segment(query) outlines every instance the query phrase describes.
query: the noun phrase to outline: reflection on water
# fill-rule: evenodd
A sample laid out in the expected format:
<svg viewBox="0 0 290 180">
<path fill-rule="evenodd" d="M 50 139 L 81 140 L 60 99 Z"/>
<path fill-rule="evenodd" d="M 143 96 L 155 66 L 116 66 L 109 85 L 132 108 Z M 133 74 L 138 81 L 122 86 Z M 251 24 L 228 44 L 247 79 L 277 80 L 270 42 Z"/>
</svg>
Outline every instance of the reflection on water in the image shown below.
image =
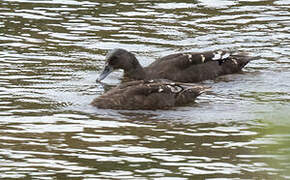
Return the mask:
<svg viewBox="0 0 290 180">
<path fill-rule="evenodd" d="M 135 179 L 160 179 L 164 177 L 175 179 L 213 179 L 217 178 L 234 179 L 290 179 L 288 128 L 290 92 L 290 75 L 289 2 L 284 0 L 226 1 L 222 0 L 214 1 L 202 0 L 179 3 L 168 1 L 124 1 L 120 2 L 94 1 L 71 1 L 48 0 L 44 1 L 4 0 L 0 2 L 0 175 L 1 179 L 31 178 L 44 179 L 114 179 L 126 178 Z M 262 56 L 259 60 L 250 63 L 242 73 L 221 77 L 213 81 L 207 81 L 200 83 L 212 87 L 211 91 L 199 97 L 196 102 L 188 106 L 165 111 L 117 111 L 96 109 L 88 104 L 106 88 L 94 82 L 104 63 L 104 57 L 108 49 L 121 47 L 135 53 L 142 65 L 147 65 L 159 57 L 181 51 L 200 51 L 220 49 L 227 49 L 235 51 L 247 51 L 253 55 Z M 121 72 L 115 72 L 104 81 L 111 87 L 120 82 Z"/>
</svg>

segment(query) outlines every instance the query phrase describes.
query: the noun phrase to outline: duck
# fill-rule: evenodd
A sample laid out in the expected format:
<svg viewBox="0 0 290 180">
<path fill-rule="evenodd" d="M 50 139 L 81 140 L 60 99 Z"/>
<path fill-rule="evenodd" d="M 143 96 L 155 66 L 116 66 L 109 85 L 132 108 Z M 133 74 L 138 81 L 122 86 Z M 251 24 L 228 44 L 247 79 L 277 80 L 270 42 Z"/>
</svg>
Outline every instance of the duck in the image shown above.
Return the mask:
<svg viewBox="0 0 290 180">
<path fill-rule="evenodd" d="M 105 66 L 96 81 L 99 82 L 106 78 L 109 74 L 115 70 L 120 69 L 124 70 L 124 76 L 129 80 L 139 80 L 162 79 L 166 79 L 178 82 L 183 82 L 194 83 L 206 80 L 214 79 L 219 76 L 229 74 L 236 73 L 242 70 L 242 68 L 254 59 L 246 53 L 235 53 L 226 51 L 218 50 L 217 51 L 195 52 L 178 53 L 165 56 L 158 59 L 146 67 L 142 67 L 134 54 L 124 49 L 117 48 L 110 51 L 105 58 Z"/>
<path fill-rule="evenodd" d="M 173 107 L 180 106 L 191 103 L 201 94 L 209 89 L 210 87 L 189 83 L 174 82 L 167 80 L 162 80 L 158 79 L 156 80 L 138 80 L 126 82 L 122 83 L 106 92 L 92 101 L 91 105 L 101 109 L 108 109 L 131 110 L 150 110 L 165 109 L 169 109 Z"/>
</svg>

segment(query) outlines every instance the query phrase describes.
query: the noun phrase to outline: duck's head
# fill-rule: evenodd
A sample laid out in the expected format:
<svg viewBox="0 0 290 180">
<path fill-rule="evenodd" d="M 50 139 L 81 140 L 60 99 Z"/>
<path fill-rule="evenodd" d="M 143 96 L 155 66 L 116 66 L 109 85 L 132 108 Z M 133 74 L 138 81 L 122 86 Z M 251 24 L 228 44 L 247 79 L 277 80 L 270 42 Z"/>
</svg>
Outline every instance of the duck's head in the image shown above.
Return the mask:
<svg viewBox="0 0 290 180">
<path fill-rule="evenodd" d="M 104 79 L 112 72 L 117 69 L 122 69 L 126 71 L 132 69 L 136 63 L 137 62 L 138 64 L 138 62 L 135 56 L 131 53 L 126 50 L 122 49 L 113 49 L 106 55 L 105 60 L 106 61 L 105 66 L 102 72 L 99 76 L 97 80 L 97 82 L 99 82 Z"/>
</svg>

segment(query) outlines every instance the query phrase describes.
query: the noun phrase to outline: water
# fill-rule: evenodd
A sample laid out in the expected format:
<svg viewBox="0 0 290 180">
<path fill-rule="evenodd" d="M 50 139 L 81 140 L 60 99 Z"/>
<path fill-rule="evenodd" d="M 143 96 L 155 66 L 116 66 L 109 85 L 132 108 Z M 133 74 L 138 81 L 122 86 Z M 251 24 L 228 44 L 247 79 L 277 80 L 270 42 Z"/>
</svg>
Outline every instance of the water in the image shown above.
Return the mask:
<svg viewBox="0 0 290 180">
<path fill-rule="evenodd" d="M 0 158 L 0 179 L 159 179 L 290 179 L 289 121 L 290 83 L 290 35 L 290 2 L 286 0 L 216 1 L 202 0 L 179 3 L 168 1 L 122 1 L 114 2 L 102 1 L 18 0 L 1 0 L 0 5 Z M 249 63 L 242 73 L 224 76 L 212 81 L 207 81 L 200 83 L 212 87 L 211 91 L 199 97 L 194 104 L 169 110 L 143 111 L 121 111 L 96 109 L 88 104 L 108 87 L 94 83 L 102 68 L 107 50 L 122 47 L 136 54 L 142 65 L 148 65 L 159 57 L 178 52 L 224 49 L 236 51 L 248 51 L 250 54 L 260 56 L 259 60 Z M 110 86 L 120 84 L 122 72 L 112 73 L 104 82 Z"/>
</svg>

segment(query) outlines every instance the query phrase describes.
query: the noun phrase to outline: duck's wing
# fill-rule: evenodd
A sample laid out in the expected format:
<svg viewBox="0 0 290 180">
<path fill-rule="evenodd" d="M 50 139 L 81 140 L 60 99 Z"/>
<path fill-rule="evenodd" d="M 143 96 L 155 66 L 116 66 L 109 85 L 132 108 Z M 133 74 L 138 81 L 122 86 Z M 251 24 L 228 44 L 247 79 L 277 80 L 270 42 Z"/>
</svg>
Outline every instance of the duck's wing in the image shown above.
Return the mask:
<svg viewBox="0 0 290 180">
<path fill-rule="evenodd" d="M 235 73 L 239 71 L 253 58 L 244 53 L 235 54 L 231 52 L 225 51 L 206 51 L 208 52 L 197 53 L 193 52 L 174 54 L 158 59 L 145 69 L 148 77 L 152 79 L 157 78 L 162 78 L 169 79 L 174 81 L 189 82 L 197 82 L 202 81 L 208 79 L 213 79 L 218 76 L 226 74 Z"/>
<path fill-rule="evenodd" d="M 187 84 L 184 88 L 184 86 L 183 84 L 184 90 L 180 92 L 179 92 L 176 98 L 176 105 L 182 105 L 187 104 L 193 102 L 196 98 L 197 97 L 203 93 L 209 90 L 210 88 L 211 87 L 197 85 L 191 84 Z"/>
<path fill-rule="evenodd" d="M 248 56 L 248 54 L 247 53 L 243 53 L 233 54 L 235 53 L 228 51 L 218 50 L 216 51 L 209 51 L 197 53 L 195 52 L 190 52 L 174 54 L 162 57 L 163 58 L 158 59 L 147 67 L 152 68 L 154 68 L 170 66 L 176 66 L 186 68 L 190 66 L 195 65 L 202 64 L 210 62 L 217 62 L 218 65 L 222 65 L 225 61 L 235 58 L 238 60 L 249 61 L 255 58 Z"/>
<path fill-rule="evenodd" d="M 165 85 L 161 83 L 157 83 L 140 81 L 133 81 L 128 83 L 122 84 L 112 89 L 104 94 L 93 100 L 91 104 L 95 106 L 100 108 L 111 109 L 132 109 L 130 110 L 137 109 L 162 109 L 172 107 L 174 104 L 174 94 L 170 93 L 166 88 L 165 90 Z"/>
<path fill-rule="evenodd" d="M 150 110 L 159 109 L 166 109 L 175 106 L 179 105 L 183 105 L 190 102 L 193 102 L 195 98 L 203 92 L 206 88 L 192 84 L 182 83 L 178 83 L 162 80 L 152 80 L 148 81 L 134 81 L 127 83 L 123 84 L 112 89 L 111 90 L 95 99 L 91 104 L 100 108 L 113 109 L 152 109 Z"/>
<path fill-rule="evenodd" d="M 135 95 L 136 104 L 142 105 L 140 107 L 140 109 L 164 109 L 176 106 L 179 106 L 194 102 L 195 98 L 201 94 L 206 90 L 208 89 L 208 87 L 200 86 L 194 84 L 174 82 L 158 82 L 154 83 L 144 83 L 144 85 L 139 88 L 136 88 L 131 92 L 134 97 Z"/>
</svg>

